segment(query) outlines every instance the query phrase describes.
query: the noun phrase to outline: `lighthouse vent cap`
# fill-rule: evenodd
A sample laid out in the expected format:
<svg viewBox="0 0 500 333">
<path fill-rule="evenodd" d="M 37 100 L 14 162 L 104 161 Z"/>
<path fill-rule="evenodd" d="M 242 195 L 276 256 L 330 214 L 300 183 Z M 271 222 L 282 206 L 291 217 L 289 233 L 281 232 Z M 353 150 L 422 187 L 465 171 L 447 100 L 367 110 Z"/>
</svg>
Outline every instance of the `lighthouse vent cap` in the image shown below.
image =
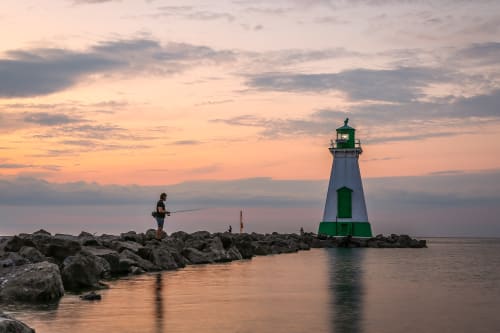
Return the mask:
<svg viewBox="0 0 500 333">
<path fill-rule="evenodd" d="M 346 129 L 352 130 L 356 130 L 348 125 L 349 118 L 346 118 L 344 122 L 344 126 L 337 128 L 337 130 L 348 130 Z"/>
</svg>

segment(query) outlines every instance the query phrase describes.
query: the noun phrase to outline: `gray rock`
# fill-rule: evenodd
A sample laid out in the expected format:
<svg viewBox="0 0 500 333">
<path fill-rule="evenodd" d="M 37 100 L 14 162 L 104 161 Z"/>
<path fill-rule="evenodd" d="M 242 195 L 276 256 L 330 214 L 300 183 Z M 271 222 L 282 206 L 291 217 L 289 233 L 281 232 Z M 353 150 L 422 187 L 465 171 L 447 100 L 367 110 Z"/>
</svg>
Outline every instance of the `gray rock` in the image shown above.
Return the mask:
<svg viewBox="0 0 500 333">
<path fill-rule="evenodd" d="M 39 230 L 34 232 L 33 234 L 44 234 L 50 236 L 51 236 L 51 233 L 43 229 L 41 229 Z"/>
<path fill-rule="evenodd" d="M 102 299 L 101 295 L 96 293 L 93 291 L 91 292 L 80 296 L 80 299 L 89 301 L 100 300 Z"/>
<path fill-rule="evenodd" d="M 28 246 L 24 246 L 20 249 L 19 253 L 22 257 L 26 258 L 29 262 L 34 263 L 45 261 L 48 259 L 39 251 L 36 248 Z"/>
<path fill-rule="evenodd" d="M 105 259 L 108 262 L 111 274 L 120 274 L 121 270 L 119 262 L 120 259 L 119 254 L 117 251 L 104 247 L 83 246 L 83 252 Z"/>
<path fill-rule="evenodd" d="M 144 259 L 138 255 L 129 250 L 126 249 L 120 253 L 120 259 L 129 259 L 133 260 L 134 264 L 130 266 L 137 266 L 141 268 L 146 271 L 152 271 L 159 270 L 159 268 L 149 261 Z"/>
<path fill-rule="evenodd" d="M 187 233 L 183 231 L 177 231 L 179 232 L 172 233 L 171 236 L 173 238 L 178 239 L 184 242 L 186 240 L 191 236 Z"/>
<path fill-rule="evenodd" d="M 136 266 L 136 262 L 134 260 L 126 258 L 120 258 L 119 261 L 119 273 L 124 274 L 129 272 L 131 268 L 131 267 Z"/>
<path fill-rule="evenodd" d="M 212 262 L 207 254 L 194 248 L 186 248 L 182 251 L 182 255 L 187 259 L 189 263 L 194 264 L 203 264 L 212 263 Z"/>
<path fill-rule="evenodd" d="M 42 263 L 28 264 L 17 267 L 0 269 L 0 299 L 3 301 L 14 301 L 37 302 L 50 301 L 59 299 L 64 293 L 64 289 L 59 269 L 57 265 L 47 262 L 40 262 Z"/>
<path fill-rule="evenodd" d="M 81 247 L 80 243 L 77 239 L 77 237 L 66 235 L 57 235 L 52 237 L 45 234 L 37 234 L 32 237 L 37 249 L 43 254 L 48 257 L 52 257 L 58 260 L 62 261 L 66 257 L 74 255 L 80 251 Z"/>
<path fill-rule="evenodd" d="M 130 232 L 123 233 L 120 235 L 120 239 L 124 241 L 130 241 L 135 242 L 140 244 L 144 244 L 145 240 L 145 234 L 143 233 L 138 234 L 134 231 L 128 231 Z"/>
<path fill-rule="evenodd" d="M 132 266 L 132 268 L 131 266 L 129 272 L 134 275 L 139 275 L 145 273 L 145 271 L 141 268 L 136 266 Z"/>
<path fill-rule="evenodd" d="M 4 267 L 19 266 L 29 263 L 29 261 L 28 260 L 17 253 L 13 252 L 8 252 L 4 254 L 0 260 L 0 267 Z"/>
<path fill-rule="evenodd" d="M 96 256 L 90 255 L 84 255 L 80 253 L 80 254 L 68 257 L 63 261 L 61 271 L 62 279 L 65 289 L 75 291 L 87 288 L 96 288 L 99 286 L 99 282 L 102 272 L 102 268 L 96 258 Z"/>
<path fill-rule="evenodd" d="M 7 241 L 4 246 L 4 251 L 13 252 L 18 252 L 24 245 L 24 240 L 21 238 L 17 236 L 14 236 L 7 240 Z"/>
<path fill-rule="evenodd" d="M 246 234 L 242 234 L 240 235 L 236 235 L 233 239 L 234 246 L 236 247 L 244 259 L 249 259 L 253 257 L 254 253 L 254 248 L 252 244 L 252 238 L 250 235 Z"/>
<path fill-rule="evenodd" d="M 119 252 L 121 252 L 126 249 L 132 252 L 137 253 L 138 253 L 141 248 L 143 248 L 144 247 L 140 244 L 136 242 L 130 241 L 112 241 L 109 247 Z"/>
<path fill-rule="evenodd" d="M 22 322 L 8 315 L 7 315 L 0 311 L 0 333 L 35 333 L 35 330 L 31 328 Z"/>
<path fill-rule="evenodd" d="M 172 255 L 168 249 L 164 247 L 156 246 L 151 248 L 150 261 L 155 265 L 162 269 L 169 270 L 178 268 L 178 267 L 177 263 Z"/>
</svg>

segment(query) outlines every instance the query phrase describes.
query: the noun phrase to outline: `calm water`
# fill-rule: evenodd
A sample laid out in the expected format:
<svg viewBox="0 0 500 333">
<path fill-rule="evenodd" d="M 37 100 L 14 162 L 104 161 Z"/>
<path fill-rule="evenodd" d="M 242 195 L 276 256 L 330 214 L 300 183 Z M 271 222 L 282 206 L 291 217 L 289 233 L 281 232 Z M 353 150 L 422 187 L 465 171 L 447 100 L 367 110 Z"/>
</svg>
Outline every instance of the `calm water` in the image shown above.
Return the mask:
<svg viewBox="0 0 500 333">
<path fill-rule="evenodd" d="M 255 258 L 251 260 L 216 265 L 192 266 L 178 271 L 139 276 L 111 282 L 110 289 L 101 292 L 103 299 L 99 302 L 83 302 L 75 295 L 67 295 L 56 305 L 48 307 L 24 308 L 13 306 L 3 308 L 36 329 L 37 333 L 80 332 L 142 332 L 146 333 L 175 332 L 343 332 L 500 332 L 500 240 L 454 239 L 430 239 L 428 249 L 317 249 L 298 253 Z"/>
</svg>

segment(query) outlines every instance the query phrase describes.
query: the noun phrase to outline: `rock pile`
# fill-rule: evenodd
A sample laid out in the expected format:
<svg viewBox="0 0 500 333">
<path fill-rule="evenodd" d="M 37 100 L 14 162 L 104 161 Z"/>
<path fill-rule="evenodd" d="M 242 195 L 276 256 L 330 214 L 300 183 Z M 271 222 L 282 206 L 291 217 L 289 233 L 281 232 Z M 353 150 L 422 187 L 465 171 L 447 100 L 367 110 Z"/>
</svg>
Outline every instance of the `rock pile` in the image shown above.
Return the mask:
<svg viewBox="0 0 500 333">
<path fill-rule="evenodd" d="M 404 235 L 379 236 L 364 240 L 357 240 L 349 237 L 341 238 L 333 238 L 317 237 L 309 232 L 302 235 L 292 234 L 250 234 L 210 233 L 202 230 L 191 234 L 180 231 L 164 238 L 160 241 L 155 239 L 155 230 L 150 229 L 145 233 L 127 232 L 120 235 L 105 235 L 98 236 L 85 232 L 77 236 L 59 234 L 53 235 L 43 230 L 30 234 L 23 234 L 0 238 L 0 301 L 13 301 L 44 302 L 57 300 L 67 291 L 91 290 L 103 287 L 102 281 L 115 276 L 181 268 L 187 265 L 204 264 L 249 259 L 254 256 L 295 252 L 312 248 L 329 247 L 426 247 L 425 241 L 416 240 Z"/>
<path fill-rule="evenodd" d="M 3 333 L 35 333 L 35 331 L 25 324 L 8 315 L 7 315 L 0 311 L 0 332 Z"/>
</svg>

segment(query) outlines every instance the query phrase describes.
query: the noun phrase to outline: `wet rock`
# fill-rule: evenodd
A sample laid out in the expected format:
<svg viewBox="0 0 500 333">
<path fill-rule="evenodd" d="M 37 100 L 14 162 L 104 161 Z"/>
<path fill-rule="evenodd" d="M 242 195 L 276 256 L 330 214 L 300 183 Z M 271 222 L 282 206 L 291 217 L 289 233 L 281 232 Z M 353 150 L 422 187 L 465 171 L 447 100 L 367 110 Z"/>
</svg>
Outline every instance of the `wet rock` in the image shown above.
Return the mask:
<svg viewBox="0 0 500 333">
<path fill-rule="evenodd" d="M 104 247 L 83 246 L 83 252 L 105 259 L 109 265 L 110 270 L 111 274 L 120 274 L 121 270 L 119 262 L 120 259 L 119 254 L 117 251 Z"/>
<path fill-rule="evenodd" d="M 234 246 L 238 249 L 238 252 L 242 255 L 243 259 L 249 259 L 253 257 L 254 255 L 254 248 L 252 244 L 252 238 L 250 235 L 246 234 L 240 234 L 233 237 L 233 242 Z"/>
<path fill-rule="evenodd" d="M 35 333 L 35 330 L 31 328 L 22 322 L 18 320 L 17 321 L 14 317 L 4 314 L 1 310 L 0 312 L 0 332 L 3 333 Z"/>
<path fill-rule="evenodd" d="M 130 271 L 129 269 L 130 274 L 137 275 L 144 274 L 145 272 L 142 268 L 135 266 L 130 267 Z"/>
<path fill-rule="evenodd" d="M 5 301 L 40 302 L 58 300 L 64 293 L 64 289 L 59 269 L 57 265 L 47 262 L 40 262 L 42 263 L 28 264 L 16 267 L 0 269 L 0 300 Z"/>
<path fill-rule="evenodd" d="M 175 269 L 179 267 L 173 256 L 167 248 L 159 246 L 155 246 L 151 248 L 149 260 L 155 265 L 162 269 L 167 270 Z"/>
<path fill-rule="evenodd" d="M 84 255 L 80 253 L 80 254 L 68 257 L 63 261 L 61 269 L 61 274 L 65 289 L 75 291 L 87 288 L 97 288 L 99 285 L 99 281 L 103 272 L 102 267 L 94 255 Z"/>
<path fill-rule="evenodd" d="M 207 254 L 194 248 L 186 248 L 182 251 L 182 255 L 187 259 L 189 263 L 194 264 L 207 264 L 213 262 L 209 259 Z"/>
<path fill-rule="evenodd" d="M 155 271 L 160 269 L 151 262 L 145 259 L 129 250 L 126 249 L 120 253 L 120 260 L 124 259 L 128 259 L 133 261 L 134 262 L 130 265 L 133 266 L 137 266 L 141 268 L 146 271 Z"/>
<path fill-rule="evenodd" d="M 96 293 L 93 291 L 91 292 L 80 296 L 80 299 L 89 301 L 100 300 L 102 299 L 101 295 Z"/>
</svg>

